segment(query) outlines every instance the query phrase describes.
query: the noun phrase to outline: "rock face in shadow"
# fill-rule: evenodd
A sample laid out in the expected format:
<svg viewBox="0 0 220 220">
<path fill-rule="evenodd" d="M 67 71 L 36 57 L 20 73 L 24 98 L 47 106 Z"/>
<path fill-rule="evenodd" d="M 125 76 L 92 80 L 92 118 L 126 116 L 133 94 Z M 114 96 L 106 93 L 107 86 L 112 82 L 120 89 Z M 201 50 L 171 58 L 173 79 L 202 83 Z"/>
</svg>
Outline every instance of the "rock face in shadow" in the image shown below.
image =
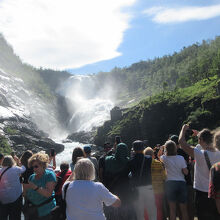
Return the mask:
<svg viewBox="0 0 220 220">
<path fill-rule="evenodd" d="M 45 151 L 49 153 L 51 148 L 55 149 L 56 153 L 62 152 L 64 149 L 64 145 L 55 143 L 52 139 L 48 138 L 48 134 L 45 133 L 37 128 L 37 127 L 34 123 L 27 119 L 21 118 L 13 118 L 13 120 L 8 119 L 0 122 L 2 123 L 0 123 L 1 136 L 4 136 L 8 141 L 9 145 L 10 145 L 12 150 L 15 151 L 18 156 L 20 156 L 24 151 L 29 150 L 33 151 L 35 153 L 41 151 Z"/>
<path fill-rule="evenodd" d="M 96 131 L 95 130 L 88 132 L 82 131 L 73 133 L 66 138 L 69 139 L 73 141 L 82 143 L 87 144 L 93 144 L 94 142 L 94 138 Z"/>
</svg>

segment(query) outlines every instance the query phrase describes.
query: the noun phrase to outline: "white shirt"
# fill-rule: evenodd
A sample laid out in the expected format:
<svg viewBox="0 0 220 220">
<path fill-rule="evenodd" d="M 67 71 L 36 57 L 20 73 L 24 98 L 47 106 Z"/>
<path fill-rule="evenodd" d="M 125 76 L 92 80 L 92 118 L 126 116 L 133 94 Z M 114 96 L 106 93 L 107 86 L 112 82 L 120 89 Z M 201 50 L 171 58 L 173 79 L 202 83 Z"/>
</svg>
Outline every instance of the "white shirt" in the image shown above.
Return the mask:
<svg viewBox="0 0 220 220">
<path fill-rule="evenodd" d="M 3 175 L 0 182 L 0 202 L 3 202 L 1 203 L 6 204 L 14 202 L 19 198 L 22 193 L 22 186 L 19 179 L 21 174 L 26 170 L 25 166 L 17 167 L 19 166 L 14 166 L 10 168 L 3 174 Z M 0 169 L 0 174 L 4 171 L 7 167 L 5 167 Z"/>
<path fill-rule="evenodd" d="M 67 207 L 66 212 L 67 220 L 105 220 L 105 217 L 103 211 L 103 202 L 108 206 L 112 205 L 116 200 L 116 196 L 113 195 L 102 183 L 83 180 L 77 180 L 72 182 L 71 182 L 68 187 L 66 195 L 66 201 Z M 67 182 L 63 185 L 63 190 L 67 183 Z"/>
<path fill-rule="evenodd" d="M 166 181 L 172 180 L 177 181 L 185 181 L 184 175 L 182 171 L 183 168 L 187 168 L 186 162 L 185 161 L 183 157 L 179 155 L 171 156 L 162 155 L 161 158 L 161 159 L 163 162 L 167 172 L 167 176 Z"/>
<path fill-rule="evenodd" d="M 209 186 L 209 171 L 204 155 L 204 150 L 199 150 L 198 148 L 194 148 L 195 169 L 194 178 L 194 188 L 200 191 L 204 192 L 208 192 Z M 211 165 L 212 165 L 215 163 L 220 161 L 220 151 L 213 152 L 209 151 L 207 151 Z"/>
</svg>

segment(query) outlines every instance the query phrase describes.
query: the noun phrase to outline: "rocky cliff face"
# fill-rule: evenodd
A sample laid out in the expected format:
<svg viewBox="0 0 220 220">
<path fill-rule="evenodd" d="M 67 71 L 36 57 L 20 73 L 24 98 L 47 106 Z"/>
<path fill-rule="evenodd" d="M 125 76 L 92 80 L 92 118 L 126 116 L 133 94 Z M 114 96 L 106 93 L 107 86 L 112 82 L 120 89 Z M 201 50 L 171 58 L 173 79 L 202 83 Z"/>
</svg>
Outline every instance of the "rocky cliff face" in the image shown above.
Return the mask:
<svg viewBox="0 0 220 220">
<path fill-rule="evenodd" d="M 25 150 L 29 149 L 35 152 L 42 150 L 48 150 L 51 148 L 55 148 L 57 152 L 61 152 L 65 146 L 54 143 L 55 142 L 48 138 L 48 133 L 55 135 L 59 133 L 59 124 L 57 120 L 56 111 L 54 111 L 55 107 L 53 106 L 53 102 L 49 103 L 46 103 L 35 94 L 31 91 L 21 78 L 18 78 L 7 72 L 1 69 L 0 70 L 0 150 L 3 152 L 8 153 L 12 150 L 16 150 L 19 155 Z M 41 128 L 42 130 L 38 129 Z"/>
</svg>

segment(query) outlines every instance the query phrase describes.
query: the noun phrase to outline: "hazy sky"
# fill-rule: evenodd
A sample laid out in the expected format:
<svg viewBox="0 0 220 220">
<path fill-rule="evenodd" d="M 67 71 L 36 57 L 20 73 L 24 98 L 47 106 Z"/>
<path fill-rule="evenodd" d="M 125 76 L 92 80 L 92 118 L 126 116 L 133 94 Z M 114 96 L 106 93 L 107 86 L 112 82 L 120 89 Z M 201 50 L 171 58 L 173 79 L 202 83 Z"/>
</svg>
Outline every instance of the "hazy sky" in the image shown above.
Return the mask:
<svg viewBox="0 0 220 220">
<path fill-rule="evenodd" d="M 37 67 L 47 67 L 55 69 L 70 69 L 74 73 L 95 73 L 101 71 L 109 71 L 116 66 L 121 67 L 128 66 L 135 62 L 150 59 L 172 53 L 196 42 L 200 42 L 204 39 L 214 39 L 214 37 L 220 35 L 220 0 L 119 0 L 30 0 L 0 0 L 0 31 L 14 48 L 15 53 L 19 55 L 22 60 Z"/>
</svg>

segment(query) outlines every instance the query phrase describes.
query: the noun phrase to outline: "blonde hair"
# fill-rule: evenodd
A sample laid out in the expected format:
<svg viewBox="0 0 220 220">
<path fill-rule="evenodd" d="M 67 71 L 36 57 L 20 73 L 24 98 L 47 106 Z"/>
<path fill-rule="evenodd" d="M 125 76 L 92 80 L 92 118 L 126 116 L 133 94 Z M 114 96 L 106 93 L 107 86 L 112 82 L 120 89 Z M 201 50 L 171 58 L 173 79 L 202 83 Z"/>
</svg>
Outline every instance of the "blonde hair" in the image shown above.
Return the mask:
<svg viewBox="0 0 220 220">
<path fill-rule="evenodd" d="M 93 164 L 89 159 L 85 158 L 81 159 L 79 159 L 76 163 L 74 169 L 74 179 L 77 180 L 94 180 L 95 178 L 95 169 Z"/>
<path fill-rule="evenodd" d="M 10 155 L 6 155 L 4 158 L 3 163 L 2 161 L 2 166 L 7 167 L 11 167 L 16 165 L 16 163 L 12 156 Z"/>
<path fill-rule="evenodd" d="M 220 149 L 220 131 L 219 129 L 216 133 L 215 131 L 213 142 L 214 147 L 218 149 L 219 151 Z"/>
<path fill-rule="evenodd" d="M 32 167 L 32 166 L 34 162 L 38 162 L 44 169 L 47 167 L 49 160 L 49 156 L 47 154 L 40 152 L 35 154 L 34 154 L 29 158 L 28 162 L 28 166 L 31 167 Z"/>
<path fill-rule="evenodd" d="M 154 152 L 152 148 L 151 147 L 147 147 L 144 151 L 144 155 L 149 155 L 153 157 L 154 156 Z"/>
<path fill-rule="evenodd" d="M 168 142 L 167 140 L 165 144 L 166 154 L 168 156 L 173 156 L 177 154 L 177 150 L 176 143 L 174 141 L 168 140 Z"/>
</svg>

